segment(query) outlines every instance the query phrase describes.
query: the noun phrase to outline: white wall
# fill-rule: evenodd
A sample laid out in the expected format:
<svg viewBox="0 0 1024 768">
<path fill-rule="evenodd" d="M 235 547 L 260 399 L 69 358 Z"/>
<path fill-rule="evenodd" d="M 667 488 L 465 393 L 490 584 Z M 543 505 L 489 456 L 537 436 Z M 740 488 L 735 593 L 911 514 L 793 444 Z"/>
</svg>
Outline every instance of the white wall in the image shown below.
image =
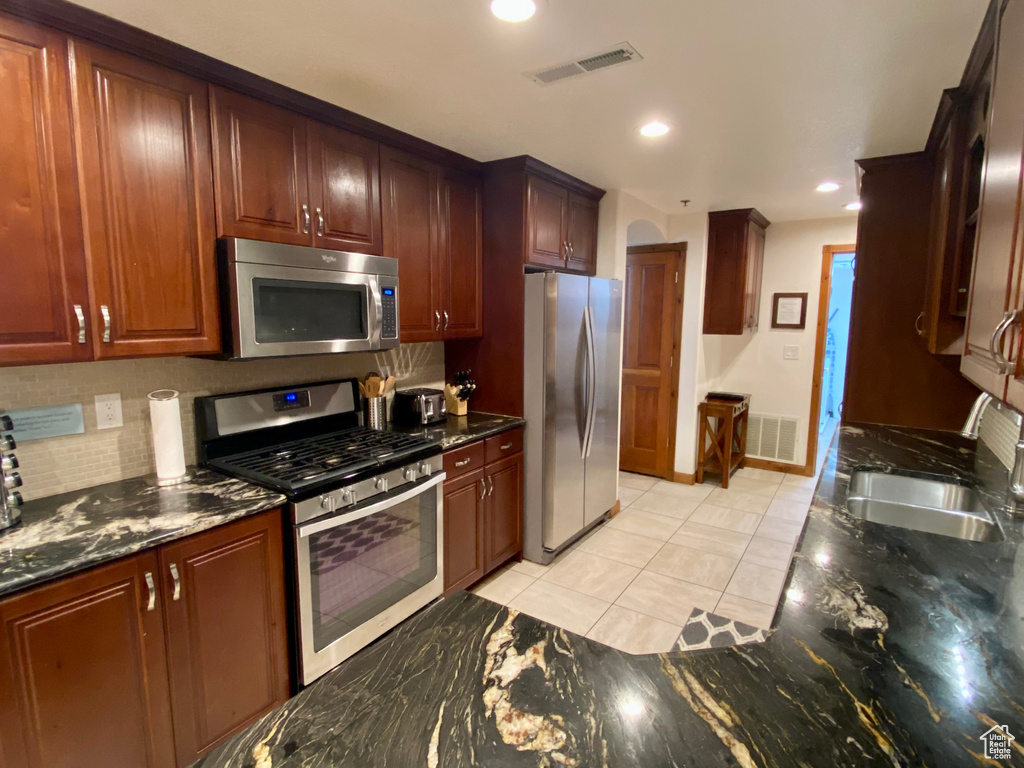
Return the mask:
<svg viewBox="0 0 1024 768">
<path fill-rule="evenodd" d="M 751 411 L 758 413 L 797 417 L 800 421 L 797 450 L 798 463 L 802 464 L 806 455 L 808 423 L 810 417 L 813 368 L 823 246 L 854 243 L 856 238 L 856 217 L 773 223 L 767 231 L 759 324 L 757 333 L 740 336 L 703 336 L 704 359 L 709 386 L 715 389 L 752 394 Z M 808 292 L 806 328 L 802 330 L 771 330 L 772 295 L 778 292 Z M 799 360 L 783 360 L 784 345 L 798 345 Z M 696 443 L 695 429 L 692 442 Z"/>
</svg>

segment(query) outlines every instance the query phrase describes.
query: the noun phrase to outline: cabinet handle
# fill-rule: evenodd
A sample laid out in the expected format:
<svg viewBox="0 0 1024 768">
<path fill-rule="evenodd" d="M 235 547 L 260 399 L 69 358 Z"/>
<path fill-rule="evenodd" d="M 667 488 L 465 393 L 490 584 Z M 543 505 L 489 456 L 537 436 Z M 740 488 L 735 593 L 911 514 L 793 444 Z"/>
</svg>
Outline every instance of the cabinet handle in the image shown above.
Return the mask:
<svg viewBox="0 0 1024 768">
<path fill-rule="evenodd" d="M 513 443 L 509 442 L 500 446 L 500 450 L 504 451 L 509 449 L 513 447 Z"/>
<path fill-rule="evenodd" d="M 461 461 L 456 461 L 454 466 L 457 467 L 461 467 L 466 465 L 470 463 L 471 459 L 472 458 L 467 458 Z"/>
<path fill-rule="evenodd" d="M 485 481 L 482 479 L 478 481 L 480 485 L 480 499 L 483 500 L 487 494 Z"/>
<path fill-rule="evenodd" d="M 100 309 L 104 325 L 104 330 L 102 338 L 102 342 L 109 343 L 111 340 L 111 318 L 108 306 L 106 305 L 101 305 Z"/>
<path fill-rule="evenodd" d="M 568 243 L 568 257 L 571 259 L 574 255 L 574 250 L 572 242 Z"/>
<path fill-rule="evenodd" d="M 1005 312 L 1002 319 L 994 330 L 990 339 L 989 350 L 995 360 L 997 367 L 997 371 L 999 375 L 1004 375 L 1010 371 L 1010 363 L 1002 353 L 1001 348 L 1002 338 L 1010 327 L 1020 322 L 1021 318 L 1021 310 L 1018 309 Z"/>
<path fill-rule="evenodd" d="M 488 496 L 492 496 L 493 494 L 494 486 L 493 482 L 493 478 L 487 478 L 488 486 L 489 484 L 488 492 Z"/>
<path fill-rule="evenodd" d="M 86 344 L 86 322 L 82 306 L 79 303 L 72 306 L 78 322 L 78 344 Z"/>
<path fill-rule="evenodd" d="M 923 336 L 924 334 L 923 328 L 921 327 L 921 323 L 924 317 L 924 310 L 916 317 L 914 325 L 915 329 L 918 336 Z"/>
<path fill-rule="evenodd" d="M 446 309 L 443 313 L 444 319 L 444 323 L 443 330 L 446 331 L 448 330 L 449 322 L 449 315 Z"/>
<path fill-rule="evenodd" d="M 435 310 L 435 316 L 436 320 L 435 331 L 440 331 L 441 323 L 441 316 L 439 311 Z"/>
<path fill-rule="evenodd" d="M 170 573 L 174 584 L 172 599 L 177 602 L 180 599 L 181 591 L 181 583 L 177 566 L 174 562 L 169 567 Z"/>
<path fill-rule="evenodd" d="M 317 223 L 317 236 L 324 236 L 324 218 L 321 207 L 317 207 L 316 209 Z"/>
<path fill-rule="evenodd" d="M 156 602 L 156 587 L 152 572 L 146 572 L 144 576 L 148 591 L 148 601 L 146 611 L 151 612 L 155 610 Z"/>
<path fill-rule="evenodd" d="M 311 220 L 309 208 L 307 204 L 302 204 L 301 208 L 303 216 L 303 234 L 309 234 Z"/>
</svg>

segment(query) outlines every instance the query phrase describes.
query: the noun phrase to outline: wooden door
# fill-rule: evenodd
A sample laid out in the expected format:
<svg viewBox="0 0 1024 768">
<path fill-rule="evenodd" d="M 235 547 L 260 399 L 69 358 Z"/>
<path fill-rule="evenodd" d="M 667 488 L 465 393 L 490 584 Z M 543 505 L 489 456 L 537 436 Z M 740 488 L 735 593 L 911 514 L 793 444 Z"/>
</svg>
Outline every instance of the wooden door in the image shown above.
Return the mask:
<svg viewBox="0 0 1024 768">
<path fill-rule="evenodd" d="M 678 335 L 677 306 L 681 308 L 682 294 L 681 259 L 677 251 L 654 251 L 655 245 L 631 249 L 626 258 L 625 303 L 620 444 L 620 470 L 667 477 L 672 468 L 670 461 L 670 427 L 675 421 L 673 389 L 676 385 L 674 363 L 678 356 Z"/>
<path fill-rule="evenodd" d="M 0 673 L 5 681 L 0 687 L 0 750 L 5 768 L 61 768 L 65 766 L 103 766 L 107 768 L 170 768 L 174 765 L 164 637 L 161 614 L 166 595 L 147 586 L 147 575 L 156 585 L 157 557 L 149 553 L 125 559 L 17 595 L 0 602 Z"/>
<path fill-rule="evenodd" d="M 569 194 L 569 227 L 568 234 L 569 254 L 567 262 L 568 269 L 591 275 L 596 273 L 598 215 L 598 203 L 590 198 L 575 194 Z"/>
<path fill-rule="evenodd" d="M 299 115 L 220 88 L 210 86 L 213 115 L 214 156 L 218 235 L 310 246 L 313 241 L 312 210 L 307 179 L 307 121 Z"/>
<path fill-rule="evenodd" d="M 91 337 L 84 331 L 89 310 L 72 144 L 67 73 L 66 41 L 63 36 L 7 16 L 0 16 L 0 112 L 3 116 L 0 146 L 0 262 L 3 266 L 4 293 L 0 301 L 0 364 L 73 361 L 91 359 Z"/>
<path fill-rule="evenodd" d="M 379 255 L 382 251 L 379 144 L 375 141 L 323 124 L 308 122 L 309 183 L 313 218 L 313 244 L 318 247 Z"/>
<path fill-rule="evenodd" d="M 1006 397 L 1007 371 L 990 351 L 994 332 L 1010 306 L 1014 256 L 1019 247 L 1018 212 L 1021 195 L 1021 177 L 1024 128 L 1024 1 L 1012 0 L 1005 6 L 999 25 L 992 104 L 990 109 L 987 146 L 980 214 L 966 329 L 966 342 L 961 362 L 961 372 L 975 384 L 1001 399 Z M 996 343 L 997 352 L 1009 354 L 1011 334 L 1004 334 L 1005 343 Z"/>
<path fill-rule="evenodd" d="M 206 85 L 184 75 L 111 50 L 75 41 L 73 51 L 76 79 L 74 84 L 82 202 L 85 215 L 92 311 L 90 324 L 97 358 L 218 352 L 221 344 L 217 290 L 211 149 Z"/>
<path fill-rule="evenodd" d="M 568 190 L 558 185 L 528 174 L 527 179 L 527 242 L 526 263 L 536 266 L 560 268 L 564 268 L 566 263 L 568 219 Z"/>
<path fill-rule="evenodd" d="M 486 570 L 490 571 L 521 551 L 523 540 L 523 479 L 524 471 L 523 454 L 519 453 L 486 465 L 487 496 L 485 500 Z"/>
<path fill-rule="evenodd" d="M 384 256 L 399 258 L 399 289 L 400 341 L 405 342 L 433 341 L 441 338 L 442 316 L 442 279 L 439 254 L 439 214 L 438 209 L 439 167 L 427 160 L 387 147 L 381 147 L 381 161 L 383 233 Z"/>
<path fill-rule="evenodd" d="M 289 689 L 282 519 L 278 509 L 200 534 L 163 548 L 160 553 L 160 567 L 170 668 L 171 696 L 178 766 L 188 766 L 221 742 L 288 699 Z M 177 570 L 177 584 L 171 568 Z"/>
<path fill-rule="evenodd" d="M 480 337 L 483 333 L 482 278 L 482 231 L 481 186 L 479 177 L 459 173 L 446 169 L 443 173 L 440 192 L 441 236 L 441 264 L 444 276 L 442 311 L 442 333 L 445 339 Z"/>
<path fill-rule="evenodd" d="M 485 486 L 484 481 L 484 467 L 444 483 L 443 510 L 444 517 L 443 528 L 444 540 L 443 544 L 444 590 L 446 594 L 465 588 L 482 578 L 485 572 L 484 503 Z"/>
</svg>

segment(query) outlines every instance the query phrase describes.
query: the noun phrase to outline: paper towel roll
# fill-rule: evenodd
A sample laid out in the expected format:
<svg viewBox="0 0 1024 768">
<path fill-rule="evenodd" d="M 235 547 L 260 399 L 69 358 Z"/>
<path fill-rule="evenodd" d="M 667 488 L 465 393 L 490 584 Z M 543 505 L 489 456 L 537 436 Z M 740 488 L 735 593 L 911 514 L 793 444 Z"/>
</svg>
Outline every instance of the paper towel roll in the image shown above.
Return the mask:
<svg viewBox="0 0 1024 768">
<path fill-rule="evenodd" d="M 166 389 L 152 392 L 148 394 L 152 425 L 157 479 L 162 480 L 171 480 L 183 477 L 186 473 L 178 391 Z"/>
</svg>

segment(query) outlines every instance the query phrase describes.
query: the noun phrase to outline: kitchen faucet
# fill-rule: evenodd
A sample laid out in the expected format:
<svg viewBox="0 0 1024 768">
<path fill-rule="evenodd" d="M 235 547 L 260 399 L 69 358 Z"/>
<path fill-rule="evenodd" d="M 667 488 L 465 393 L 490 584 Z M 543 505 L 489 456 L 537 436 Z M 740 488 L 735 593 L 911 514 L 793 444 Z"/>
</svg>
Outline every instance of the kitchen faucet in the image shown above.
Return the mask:
<svg viewBox="0 0 1024 768">
<path fill-rule="evenodd" d="M 977 440 L 979 435 L 979 431 L 983 415 L 993 399 L 992 395 L 986 392 L 982 392 L 975 401 L 972 406 L 961 432 L 962 436 L 972 439 Z"/>
</svg>

